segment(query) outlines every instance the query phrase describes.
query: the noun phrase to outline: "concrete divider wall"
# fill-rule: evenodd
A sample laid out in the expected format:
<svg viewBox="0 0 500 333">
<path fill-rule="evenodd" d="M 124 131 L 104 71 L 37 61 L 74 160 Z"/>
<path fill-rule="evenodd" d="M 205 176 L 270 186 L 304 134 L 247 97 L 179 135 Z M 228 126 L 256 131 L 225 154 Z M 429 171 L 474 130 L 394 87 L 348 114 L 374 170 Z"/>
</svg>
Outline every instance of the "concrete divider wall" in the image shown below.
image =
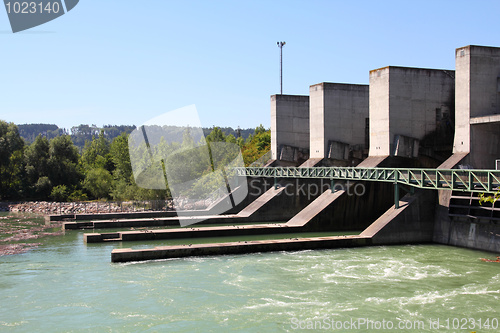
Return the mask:
<svg viewBox="0 0 500 333">
<path fill-rule="evenodd" d="M 370 123 L 370 156 L 378 156 L 393 155 L 395 135 L 399 135 L 420 140 L 437 129 L 437 117 L 445 113 L 451 115 L 454 111 L 454 103 L 455 75 L 453 70 L 445 70 L 399 67 L 390 66 L 370 71 L 369 105 Z"/>
<path fill-rule="evenodd" d="M 470 165 L 475 168 L 494 169 L 494 160 L 500 158 L 500 124 L 498 120 L 487 123 L 476 124 L 471 120 L 475 118 L 496 115 L 500 115 L 500 48 L 471 45 L 456 49 L 456 77 L 457 81 L 456 94 L 456 125 L 454 145 L 454 152 L 461 152 L 470 153 L 463 163 Z"/>
<path fill-rule="evenodd" d="M 293 95 L 271 95 L 271 143 L 272 159 L 275 159 L 278 166 L 282 162 L 297 165 L 308 159 L 309 145 L 309 96 Z M 291 156 L 288 156 L 285 161 L 282 161 L 281 150 L 283 146 L 287 146 L 291 147 Z"/>
<path fill-rule="evenodd" d="M 329 143 L 332 141 L 346 144 L 352 147 L 357 146 L 358 150 L 367 148 L 366 120 L 369 115 L 368 105 L 369 101 L 369 89 L 368 85 L 329 83 L 326 82 L 310 86 L 310 158 L 329 158 Z M 362 150 L 357 158 L 362 159 Z"/>
</svg>

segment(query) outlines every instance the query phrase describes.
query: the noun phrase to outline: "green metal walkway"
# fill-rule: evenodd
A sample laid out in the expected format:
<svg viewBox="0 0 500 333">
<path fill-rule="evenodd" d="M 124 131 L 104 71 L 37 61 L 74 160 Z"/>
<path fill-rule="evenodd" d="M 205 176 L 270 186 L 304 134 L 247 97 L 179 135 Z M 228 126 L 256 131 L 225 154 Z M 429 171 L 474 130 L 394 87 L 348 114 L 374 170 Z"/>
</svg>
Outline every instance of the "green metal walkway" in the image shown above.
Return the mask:
<svg viewBox="0 0 500 333">
<path fill-rule="evenodd" d="M 235 169 L 238 176 L 261 177 L 268 177 L 277 179 L 282 178 L 300 178 L 361 181 L 373 181 L 394 183 L 396 185 L 405 185 L 418 188 L 427 189 L 487 193 L 495 193 L 500 190 L 500 170 L 447 169 L 423 169 L 401 168 L 368 168 L 346 167 L 312 167 L 308 168 L 292 167 L 240 167 Z"/>
</svg>

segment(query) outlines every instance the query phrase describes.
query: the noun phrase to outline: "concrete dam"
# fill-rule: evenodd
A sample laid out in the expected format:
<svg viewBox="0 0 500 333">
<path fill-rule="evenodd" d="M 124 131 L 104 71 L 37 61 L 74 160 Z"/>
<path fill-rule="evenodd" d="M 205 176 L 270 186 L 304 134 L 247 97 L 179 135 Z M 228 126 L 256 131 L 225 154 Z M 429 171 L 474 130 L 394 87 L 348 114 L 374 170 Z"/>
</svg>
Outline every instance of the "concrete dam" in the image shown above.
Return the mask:
<svg viewBox="0 0 500 333">
<path fill-rule="evenodd" d="M 139 241 L 248 235 L 291 234 L 290 238 L 282 238 L 233 242 L 160 246 L 148 249 L 114 249 L 110 255 L 113 262 L 160 259 L 191 256 L 248 253 L 256 252 L 418 243 L 437 243 L 478 249 L 500 253 L 500 209 L 493 204 L 479 204 L 478 193 L 495 195 L 500 188 L 500 156 L 500 48 L 470 45 L 455 50 L 455 70 L 387 66 L 369 72 L 369 85 L 322 82 L 310 86 L 309 96 L 271 95 L 271 144 L 272 160 L 260 168 L 239 168 L 238 176 L 245 177 L 253 189 L 241 203 L 223 215 L 216 215 L 213 207 L 178 216 L 174 212 L 168 214 L 86 216 L 87 221 L 79 221 L 81 217 L 64 224 L 65 229 L 89 228 L 172 227 L 164 229 L 131 230 L 84 234 L 86 243 Z M 293 237 L 293 233 L 315 231 L 339 232 L 358 231 L 354 234 L 316 237 Z M 175 228 L 185 219 L 200 219 L 204 220 L 204 226 L 193 225 L 185 228 Z"/>
</svg>

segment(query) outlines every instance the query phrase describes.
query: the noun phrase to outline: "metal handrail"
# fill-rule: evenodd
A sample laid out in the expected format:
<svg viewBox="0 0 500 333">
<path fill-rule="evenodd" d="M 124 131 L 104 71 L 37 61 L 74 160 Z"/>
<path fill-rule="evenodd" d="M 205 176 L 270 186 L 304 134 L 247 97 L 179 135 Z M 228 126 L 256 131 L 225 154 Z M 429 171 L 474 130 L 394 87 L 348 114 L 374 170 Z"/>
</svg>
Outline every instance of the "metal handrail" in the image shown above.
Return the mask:
<svg viewBox="0 0 500 333">
<path fill-rule="evenodd" d="M 357 181 L 373 181 L 386 182 L 426 189 L 463 191 L 485 193 L 495 193 L 500 190 L 500 170 L 447 169 L 390 168 L 368 168 L 346 167 L 312 167 L 308 168 L 294 167 L 239 167 L 235 169 L 237 176 L 261 177 L 288 178 L 331 179 Z"/>
</svg>

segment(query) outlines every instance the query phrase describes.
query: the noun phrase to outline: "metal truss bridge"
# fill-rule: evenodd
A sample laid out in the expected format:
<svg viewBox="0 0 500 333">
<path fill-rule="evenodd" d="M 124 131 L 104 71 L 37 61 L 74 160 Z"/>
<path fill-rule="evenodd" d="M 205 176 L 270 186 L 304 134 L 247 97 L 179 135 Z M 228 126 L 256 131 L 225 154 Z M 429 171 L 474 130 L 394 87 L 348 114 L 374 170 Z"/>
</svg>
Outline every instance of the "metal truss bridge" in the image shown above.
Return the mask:
<svg viewBox="0 0 500 333">
<path fill-rule="evenodd" d="M 275 184 L 278 178 L 297 178 L 343 180 L 354 181 L 373 181 L 395 183 L 397 189 L 400 185 L 404 185 L 414 188 L 460 191 L 484 193 L 497 193 L 500 189 L 500 170 L 447 169 L 424 169 L 402 168 L 368 168 L 346 167 L 311 167 L 307 168 L 295 167 L 239 167 L 235 169 L 238 176 L 261 177 L 266 177 L 275 178 Z"/>
</svg>

